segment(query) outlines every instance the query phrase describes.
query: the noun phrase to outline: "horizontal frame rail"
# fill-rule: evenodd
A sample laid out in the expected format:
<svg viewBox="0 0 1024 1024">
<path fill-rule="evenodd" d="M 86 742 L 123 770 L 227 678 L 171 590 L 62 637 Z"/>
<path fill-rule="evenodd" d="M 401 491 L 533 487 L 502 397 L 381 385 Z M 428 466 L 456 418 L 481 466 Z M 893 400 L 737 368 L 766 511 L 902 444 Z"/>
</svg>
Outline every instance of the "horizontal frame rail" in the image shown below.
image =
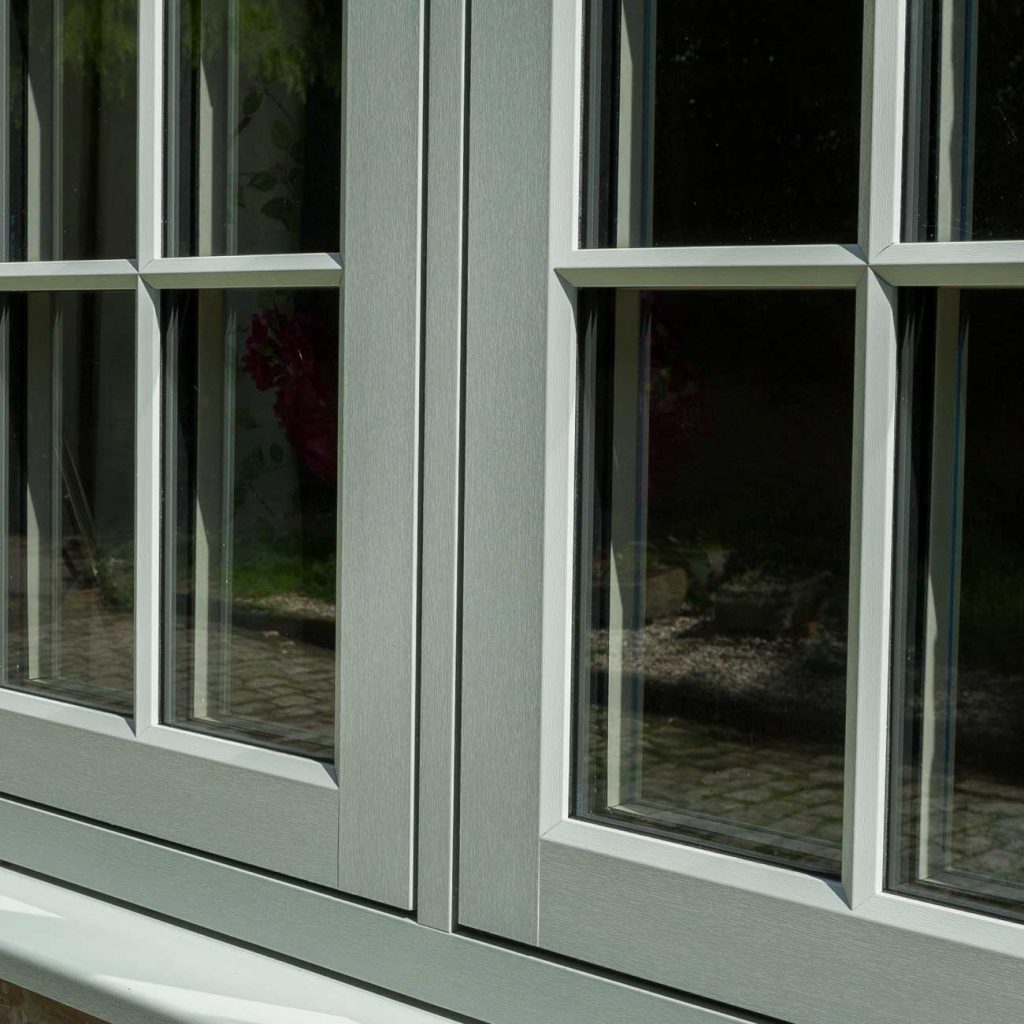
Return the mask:
<svg viewBox="0 0 1024 1024">
<path fill-rule="evenodd" d="M 152 260 L 142 268 L 141 277 L 152 286 L 162 288 L 211 288 L 284 287 L 337 287 L 342 281 L 342 260 L 339 254 L 314 253 L 308 254 L 258 255 L 162 258 Z"/>
<path fill-rule="evenodd" d="M 185 851 L 5 799 L 0 799 L 0 858 L 16 865 L 31 862 L 33 872 L 61 878 L 88 891 L 104 890 L 111 896 L 184 924 L 212 930 L 218 936 L 241 941 L 446 1012 L 495 1024 L 613 1024 L 629 1018 L 651 1024 L 745 1024 L 750 1018 L 618 979 L 474 937 L 423 926 L 401 915 L 346 900 Z M 47 966 L 61 965 L 45 978 L 36 962 L 21 962 L 23 971 L 13 976 L 10 944 L 0 937 L 0 965 L 10 980 L 66 1000 L 79 1002 L 59 986 L 76 980 L 82 1008 L 89 1010 L 97 974 L 81 979 L 79 957 L 47 957 Z M 24 877 L 0 871 L 0 894 L 32 905 L 38 893 L 7 887 Z M 135 948 L 124 936 L 150 918 L 113 907 L 126 917 L 117 930 L 120 950 Z M 206 954 L 215 971 L 231 966 L 217 953 L 221 946 L 212 936 Z M 141 1020 L 124 1004 L 107 1012 L 114 1023 Z M 162 957 L 162 968 L 175 971 L 179 961 L 189 967 L 187 959 Z M 145 948 L 135 962 L 140 973 L 148 964 Z M 160 948 L 179 947 L 165 934 Z M 53 898 L 71 899 L 62 888 Z M 109 864 L 116 863 L 119 870 L 111 876 Z M 294 1014 L 283 1019 L 302 1021 Z"/>
<path fill-rule="evenodd" d="M 343 272 L 342 257 L 336 253 L 256 255 L 170 258 L 152 259 L 139 270 L 134 260 L 122 259 L 101 260 L 12 262 L 0 263 L 0 292 L 134 290 L 140 276 L 146 283 L 159 288 L 306 287 L 336 287 L 341 284 Z"/>
<path fill-rule="evenodd" d="M 134 290 L 138 276 L 135 262 L 125 259 L 106 260 L 51 261 L 0 263 L 0 292 L 102 290 Z"/>
<path fill-rule="evenodd" d="M 895 243 L 884 250 L 872 261 L 872 268 L 889 284 L 903 286 L 1024 287 L 1024 241 Z"/>
<path fill-rule="evenodd" d="M 768 246 L 658 247 L 626 249 L 581 249 L 568 252 L 555 260 L 554 271 L 573 287 L 670 288 L 855 288 L 867 266 L 862 253 L 857 245 Z"/>
</svg>

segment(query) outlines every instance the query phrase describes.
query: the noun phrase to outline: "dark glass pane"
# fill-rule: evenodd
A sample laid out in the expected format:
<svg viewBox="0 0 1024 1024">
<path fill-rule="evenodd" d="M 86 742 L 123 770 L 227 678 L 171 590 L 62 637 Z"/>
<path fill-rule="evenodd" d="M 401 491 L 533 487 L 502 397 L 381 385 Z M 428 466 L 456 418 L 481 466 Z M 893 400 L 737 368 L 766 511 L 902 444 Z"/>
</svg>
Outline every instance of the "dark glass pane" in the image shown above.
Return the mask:
<svg viewBox="0 0 1024 1024">
<path fill-rule="evenodd" d="M 1024 293 L 1017 291 L 907 293 L 902 302 L 907 336 L 903 378 L 906 448 L 901 507 L 901 575 L 907 582 L 898 610 L 890 884 L 897 889 L 937 900 L 1024 918 L 1024 763 L 1020 757 L 1024 712 L 1024 532 L 1019 511 L 1024 501 L 1024 433 L 1024 356 L 1019 343 L 1019 326 L 1024 316 Z"/>
<path fill-rule="evenodd" d="M 842 834 L 852 422 L 854 298 L 851 292 L 644 293 L 622 291 L 589 295 L 581 464 L 578 765 L 576 814 L 826 874 L 839 872 Z"/>
<path fill-rule="evenodd" d="M 341 0 L 167 0 L 166 250 L 169 256 L 338 251 L 340 234 L 341 100 Z"/>
<path fill-rule="evenodd" d="M 983 3 L 913 0 L 909 7 L 909 26 L 904 239 L 946 241 L 1024 238 L 1024 192 L 1021 188 L 1019 168 L 1024 162 L 1024 4 L 1019 0 L 987 0 Z"/>
<path fill-rule="evenodd" d="M 166 299 L 167 417 L 165 536 L 168 582 L 165 615 L 170 642 L 165 669 L 165 720 L 171 724 L 329 760 L 333 758 L 334 728 L 338 345 L 338 293 L 332 290 L 210 291 L 173 293 Z"/>
<path fill-rule="evenodd" d="M 134 648 L 134 296 L 130 293 L 34 293 L 8 299 L 5 327 L 7 346 L 6 432 L 8 440 L 6 665 L 3 680 L 8 686 L 128 715 L 133 710 Z"/>
<path fill-rule="evenodd" d="M 633 0 L 590 0 L 587 37 L 586 188 L 584 243 L 591 246 L 695 245 L 853 242 L 857 236 L 863 3 L 845 0 L 812 7 L 791 0 L 770 3 Z"/>
<path fill-rule="evenodd" d="M 7 223 L 0 259 L 35 260 L 135 257 L 136 244 L 137 0 L 66 0 L 58 5 L 28 0 L 10 0 L 1 45 L 8 47 L 7 128 L 9 133 L 8 172 L 4 201 Z"/>
</svg>

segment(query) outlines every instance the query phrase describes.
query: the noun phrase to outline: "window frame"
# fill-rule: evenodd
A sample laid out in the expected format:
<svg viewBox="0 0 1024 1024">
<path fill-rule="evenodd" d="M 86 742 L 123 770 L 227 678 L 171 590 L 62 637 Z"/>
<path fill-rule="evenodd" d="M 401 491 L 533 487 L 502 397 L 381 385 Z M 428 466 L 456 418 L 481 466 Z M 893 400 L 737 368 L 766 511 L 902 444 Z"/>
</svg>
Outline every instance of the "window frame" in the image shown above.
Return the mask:
<svg viewBox="0 0 1024 1024">
<path fill-rule="evenodd" d="M 400 9 L 344 5 L 342 189 L 357 199 L 341 205 L 342 250 L 357 254 L 350 261 L 335 253 L 164 258 L 164 1 L 138 0 L 137 254 L 135 259 L 0 263 L 0 292 L 116 289 L 134 294 L 136 359 L 135 596 L 135 713 L 127 718 L 31 694 L 0 688 L 0 792 L 13 799 L 52 808 L 291 878 L 409 910 L 413 904 L 416 593 L 419 501 L 421 153 L 421 21 Z M 161 641 L 162 343 L 160 305 L 163 290 L 266 287 L 337 288 L 341 314 L 339 451 L 336 700 L 334 765 L 166 725 L 161 722 Z M 373 72 L 387 59 L 394 67 L 386 84 Z"/>
<path fill-rule="evenodd" d="M 546 336 L 531 338 L 530 358 L 543 366 L 543 386 L 491 431 L 492 446 L 501 445 L 504 471 L 521 476 L 543 459 L 544 485 L 530 494 L 541 505 L 506 513 L 475 497 L 493 472 L 480 443 L 466 449 L 466 518 L 488 508 L 492 533 L 503 538 L 515 527 L 520 563 L 543 566 L 543 584 L 517 577 L 464 624 L 463 747 L 461 785 L 460 921 L 463 925 L 700 996 L 795 1022 L 844 1019 L 856 1009 L 857 1019 L 1009 1020 L 1023 993 L 1024 933 L 1018 924 L 886 892 L 885 870 L 897 399 L 897 287 L 906 284 L 1024 284 L 1024 243 L 902 243 L 900 237 L 906 8 L 903 0 L 865 3 L 859 236 L 855 244 L 580 249 L 577 235 L 580 218 L 583 3 L 554 4 L 550 138 L 550 210 Z M 850 610 L 843 869 L 840 882 L 579 820 L 570 817 L 577 402 L 576 288 L 810 288 L 827 286 L 857 290 Z M 498 673 L 485 667 L 506 664 L 494 633 L 500 630 L 541 653 Z M 466 590 L 486 595 L 482 574 L 497 570 L 467 543 Z M 481 340 L 481 359 L 500 360 L 500 331 Z M 475 104 L 500 109 L 485 86 L 473 94 Z M 484 315 L 470 290 L 467 318 Z M 493 736 L 514 734 L 494 757 Z M 516 423 L 511 443 L 497 438 Z"/>
<path fill-rule="evenodd" d="M 612 971 L 537 946 L 542 771 L 545 814 L 554 815 L 567 743 L 565 694 L 544 666 L 569 667 L 544 607 L 569 600 L 569 560 L 544 522 L 551 478 L 562 481 L 551 501 L 556 522 L 567 516 L 565 476 L 574 459 L 573 425 L 566 413 L 568 351 L 575 345 L 568 275 L 589 274 L 584 284 L 618 283 L 608 270 L 667 285 L 743 284 L 751 270 L 771 284 L 807 272 L 826 280 L 861 278 L 862 306 L 885 326 L 899 275 L 1005 275 L 1004 284 L 1024 284 L 1024 244 L 988 244 L 973 263 L 922 245 L 893 270 L 883 204 L 863 226 L 872 272 L 854 247 L 769 255 L 759 250 L 574 252 L 561 198 L 573 195 L 575 169 L 563 152 L 572 141 L 580 43 L 574 3 L 469 4 L 468 0 L 431 0 L 416 25 L 422 108 L 416 108 L 422 273 L 421 405 L 421 567 L 415 623 L 419 679 L 415 846 L 416 911 L 409 914 L 1 794 L 0 851 L 2 882 L 29 904 L 25 874 L 44 875 L 103 897 L 86 915 L 99 927 L 111 899 L 226 939 L 207 948 L 214 965 L 229 970 L 236 942 L 466 1017 L 502 1024 L 620 1024 L 739 1024 L 750 1017 L 683 987 L 669 988 L 624 976 L 620 954 Z M 951 1002 L 932 1018 L 940 1022 L 1016 1020 L 1020 947 L 1015 925 L 954 911 L 961 951 L 948 980 L 980 1001 L 967 1016 Z M 896 1017 L 898 985 L 933 999 L 913 974 L 932 908 L 898 897 L 885 931 L 902 974 L 889 986 L 873 976 L 870 999 L 845 1006 L 832 1019 L 863 1021 L 865 1008 Z M 615 857 L 585 893 L 603 915 L 598 925 L 649 950 L 653 934 L 619 927 L 607 918 L 632 874 L 669 884 L 646 889 L 649 907 L 677 889 L 677 873 Z M 41 960 L 22 975 L 53 995 L 88 992 L 118 1020 L 134 1021 L 152 1010 L 135 991 L 115 1013 L 102 978 L 71 953 L 59 964 Z M 869 921 L 845 959 L 825 932 L 792 988 L 808 986 L 807 1003 L 827 984 L 814 1021 L 880 926 Z M 886 466 L 894 339 L 883 330 L 879 347 L 860 354 L 884 371 L 886 390 L 864 410 L 874 450 L 870 479 L 879 486 Z M 880 118 L 868 168 L 886 202 L 896 206 L 899 125 Z M 857 662 L 864 679 L 853 721 L 863 731 L 882 730 L 880 683 L 887 666 Z M 884 768 L 884 733 L 861 752 L 858 807 L 883 800 L 871 783 Z M 862 630 L 889 625 L 864 591 L 888 573 L 880 552 L 863 552 Z M 8 291 L 78 269 L 4 264 L 0 276 Z M 392 87 L 370 55 L 354 52 L 380 107 L 364 106 L 378 121 Z M 154 287 L 126 260 L 113 267 L 90 266 L 91 280 L 122 278 L 121 288 Z M 351 9 L 398 26 L 409 10 L 402 0 L 375 0 Z M 734 886 L 748 924 L 763 925 L 773 900 Z M 881 877 L 870 832 L 858 838 L 858 879 Z M 192 287 L 196 266 L 164 262 L 145 271 L 177 275 L 165 284 Z M 218 256 L 230 284 L 250 282 L 260 267 Z M 900 34 L 895 3 L 879 1 L 878 39 Z M 736 993 L 759 964 L 734 951 Z M 376 348 L 374 371 L 385 378 L 400 365 Z M 359 196 L 384 204 L 384 182 L 370 179 Z M 877 73 L 887 90 L 900 65 L 896 60 Z M 571 879 L 584 880 L 577 851 L 570 847 Z M 685 908 L 660 956 L 670 960 Z M 377 285 L 384 293 L 396 269 L 390 258 Z M 874 531 L 883 536 L 884 510 L 870 509 Z M 0 939 L 0 962 L 13 963 L 11 951 Z M 192 990 L 199 1013 L 209 992 Z M 906 1019 L 925 1015 L 923 1000 Z"/>
</svg>

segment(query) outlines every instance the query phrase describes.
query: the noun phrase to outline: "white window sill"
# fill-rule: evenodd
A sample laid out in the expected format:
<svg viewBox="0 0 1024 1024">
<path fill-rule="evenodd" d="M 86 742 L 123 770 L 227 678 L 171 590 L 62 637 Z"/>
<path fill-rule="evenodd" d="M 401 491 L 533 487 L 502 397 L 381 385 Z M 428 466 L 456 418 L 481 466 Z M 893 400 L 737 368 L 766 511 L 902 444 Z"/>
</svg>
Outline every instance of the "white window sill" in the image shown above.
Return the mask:
<svg viewBox="0 0 1024 1024">
<path fill-rule="evenodd" d="M 116 1024 L 183 1022 L 194 1024 L 396 1024 L 440 1024 L 451 1019 L 387 997 L 48 882 L 0 868 L 0 978 Z"/>
</svg>

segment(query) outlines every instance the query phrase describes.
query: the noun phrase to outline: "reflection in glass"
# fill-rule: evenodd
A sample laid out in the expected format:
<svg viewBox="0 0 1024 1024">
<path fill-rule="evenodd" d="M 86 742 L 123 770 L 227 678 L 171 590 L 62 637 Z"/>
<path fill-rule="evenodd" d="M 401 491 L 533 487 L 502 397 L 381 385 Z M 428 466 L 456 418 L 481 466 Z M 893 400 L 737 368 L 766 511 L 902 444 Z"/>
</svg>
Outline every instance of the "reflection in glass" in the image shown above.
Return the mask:
<svg viewBox="0 0 1024 1024">
<path fill-rule="evenodd" d="M 6 487 L 7 541 L 0 560 L 6 559 L 6 641 L 2 679 L 6 686 L 130 715 L 133 709 L 134 479 L 134 296 L 130 293 L 37 293 L 8 297 L 3 325 L 7 383 L 2 412 L 7 464 L 2 485 Z"/>
<path fill-rule="evenodd" d="M 165 621 L 170 638 L 165 666 L 164 717 L 168 723 L 329 760 L 334 748 L 336 517 L 338 402 L 338 291 L 209 291 L 169 294 L 166 304 Z"/>
<path fill-rule="evenodd" d="M 340 235 L 341 0 L 167 0 L 166 251 L 170 256 L 338 251 Z"/>
<path fill-rule="evenodd" d="M 618 293 L 590 293 L 586 328 L 581 463 L 578 758 L 576 814 L 825 874 L 839 872 L 842 836 L 854 315 L 852 292 Z"/>
<path fill-rule="evenodd" d="M 857 0 L 839 0 L 811 7 L 795 0 L 767 3 L 685 0 L 590 0 L 587 28 L 586 189 L 584 244 L 591 246 L 710 245 L 753 243 L 853 242 L 857 236 L 863 4 Z"/>
<path fill-rule="evenodd" d="M 7 98 L 3 129 L 7 136 L 6 164 L 8 175 L 0 202 L 6 228 L 0 241 L 0 259 L 41 260 L 134 257 L 136 232 L 137 0 L 63 0 L 58 4 L 27 0 L 11 0 L 0 7 L 0 47 L 5 47 L 6 80 L 0 90 Z"/>
<path fill-rule="evenodd" d="M 912 241 L 947 241 L 1024 238 L 1024 192 L 1020 187 L 1020 169 L 1024 158 L 1024 5 L 1020 0 L 987 0 L 983 4 L 961 0 L 912 0 L 908 7 L 908 53 L 904 239 Z"/>
<path fill-rule="evenodd" d="M 908 292 L 900 298 L 904 326 L 902 455 L 898 579 L 907 583 L 897 593 L 893 762 L 889 884 L 897 890 L 1024 919 L 1024 760 L 1021 756 L 1024 721 L 1024 532 L 1019 511 L 1024 503 L 1024 356 L 1020 344 L 1020 325 L 1024 319 L 1024 291 Z"/>
</svg>

